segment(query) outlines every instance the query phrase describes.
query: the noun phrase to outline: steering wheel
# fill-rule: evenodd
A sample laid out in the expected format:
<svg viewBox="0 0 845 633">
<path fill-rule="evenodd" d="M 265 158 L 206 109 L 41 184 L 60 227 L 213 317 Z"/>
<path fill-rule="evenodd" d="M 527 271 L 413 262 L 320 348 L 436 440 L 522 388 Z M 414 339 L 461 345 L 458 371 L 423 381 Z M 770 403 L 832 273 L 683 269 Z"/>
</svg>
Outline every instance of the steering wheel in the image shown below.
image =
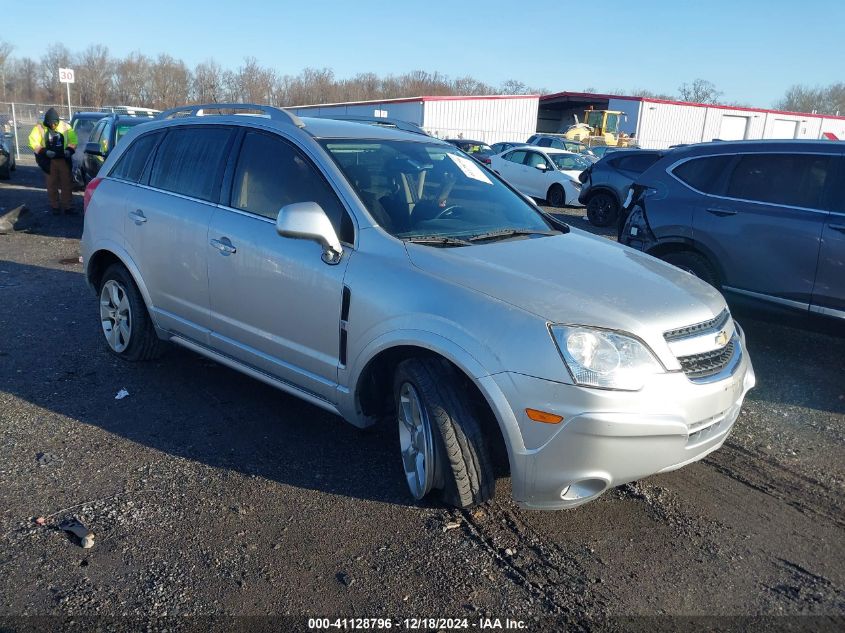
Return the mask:
<svg viewBox="0 0 845 633">
<path fill-rule="evenodd" d="M 465 208 L 458 204 L 449 205 L 439 212 L 434 218 L 436 220 L 452 217 L 456 215 L 460 215 L 460 211 L 465 211 Z"/>
</svg>

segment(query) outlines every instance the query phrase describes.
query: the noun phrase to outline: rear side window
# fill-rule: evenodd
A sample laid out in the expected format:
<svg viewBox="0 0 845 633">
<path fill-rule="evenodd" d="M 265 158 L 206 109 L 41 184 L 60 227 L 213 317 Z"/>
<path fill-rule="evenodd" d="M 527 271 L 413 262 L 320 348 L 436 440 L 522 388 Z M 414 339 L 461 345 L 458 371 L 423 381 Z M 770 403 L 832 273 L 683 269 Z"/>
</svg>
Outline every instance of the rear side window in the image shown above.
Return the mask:
<svg viewBox="0 0 845 633">
<path fill-rule="evenodd" d="M 660 159 L 660 154 L 654 154 L 640 154 L 628 156 L 622 156 L 618 158 L 612 159 L 612 165 L 618 169 L 636 173 L 642 173 Z"/>
<path fill-rule="evenodd" d="M 732 198 L 791 206 L 821 209 L 825 187 L 832 170 L 833 162 L 831 156 L 802 154 L 750 154 L 741 156 L 729 180 L 726 195 Z"/>
<path fill-rule="evenodd" d="M 509 153 L 504 156 L 505 159 L 511 162 L 519 164 L 523 164 L 526 156 L 526 152 L 521 150 L 517 150 Z"/>
<path fill-rule="evenodd" d="M 221 127 L 202 127 L 172 128 L 160 145 L 150 179 L 151 186 L 187 196 L 209 201 L 216 201 L 219 189 L 226 148 L 231 130 Z"/>
<path fill-rule="evenodd" d="M 115 178 L 132 182 L 138 182 L 140 179 L 149 156 L 161 135 L 161 131 L 156 133 L 146 134 L 136 139 L 123 155 L 121 156 L 110 175 Z"/>
<path fill-rule="evenodd" d="M 341 240 L 350 243 L 354 240 L 351 221 L 336 195 L 321 175 L 304 155 L 280 138 L 257 132 L 248 132 L 244 138 L 234 176 L 230 206 L 275 220 L 281 207 L 298 202 L 314 201 L 320 205 L 328 216 Z"/>
<path fill-rule="evenodd" d="M 725 169 L 733 159 L 733 155 L 720 155 L 693 159 L 681 164 L 673 170 L 673 174 L 683 182 L 696 190 L 706 193 L 717 193 L 719 181 Z"/>
</svg>

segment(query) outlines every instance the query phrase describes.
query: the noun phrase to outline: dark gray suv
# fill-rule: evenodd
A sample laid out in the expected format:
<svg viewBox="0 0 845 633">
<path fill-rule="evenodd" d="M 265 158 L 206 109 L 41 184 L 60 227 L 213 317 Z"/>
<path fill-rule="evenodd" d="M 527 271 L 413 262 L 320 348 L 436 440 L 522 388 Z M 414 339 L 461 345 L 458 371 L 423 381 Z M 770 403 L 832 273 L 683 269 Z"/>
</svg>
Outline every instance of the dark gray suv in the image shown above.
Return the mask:
<svg viewBox="0 0 845 633">
<path fill-rule="evenodd" d="M 632 197 L 620 225 L 620 242 L 670 262 L 727 292 L 735 293 L 774 304 L 845 319 L 845 143 L 830 141 L 741 141 L 705 143 L 676 149 L 644 172 L 632 189 Z"/>
<path fill-rule="evenodd" d="M 591 224 L 601 227 L 610 225 L 617 220 L 619 212 L 631 186 L 638 177 L 665 154 L 665 151 L 655 150 L 620 150 L 603 158 L 581 173 L 579 180 L 584 184 L 579 195 L 579 200 L 587 209 L 587 217 Z"/>
</svg>

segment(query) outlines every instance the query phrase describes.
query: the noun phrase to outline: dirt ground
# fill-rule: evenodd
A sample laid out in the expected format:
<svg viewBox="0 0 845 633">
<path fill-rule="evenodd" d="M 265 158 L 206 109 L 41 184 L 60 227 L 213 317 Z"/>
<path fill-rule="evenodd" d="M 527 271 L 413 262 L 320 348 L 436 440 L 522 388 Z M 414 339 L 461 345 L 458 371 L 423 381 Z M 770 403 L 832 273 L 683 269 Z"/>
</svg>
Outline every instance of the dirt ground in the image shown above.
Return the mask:
<svg viewBox="0 0 845 633">
<path fill-rule="evenodd" d="M 736 308 L 759 380 L 724 447 L 697 464 L 618 488 L 579 509 L 547 513 L 520 510 L 510 501 L 509 480 L 499 479 L 495 501 L 471 513 L 411 503 L 403 482 L 393 426 L 363 434 L 330 414 L 186 351 L 174 348 L 153 364 L 125 364 L 108 354 L 99 329 L 96 298 L 84 283 L 77 257 L 83 217 L 49 215 L 41 175 L 34 166 L 21 163 L 10 181 L 0 182 L 0 207 L 30 206 L 18 232 L 0 236 L 0 630 L 83 630 L 105 624 L 123 630 L 309 630 L 308 618 L 391 618 L 392 630 L 447 630 L 455 624 L 476 630 L 510 619 L 528 630 L 843 630 L 845 626 L 845 340 L 841 325 L 771 317 Z M 95 546 L 85 550 L 56 526 L 73 515 L 94 530 Z M 581 209 L 563 212 L 575 228 L 589 229 Z M 418 622 L 413 618 L 458 618 L 452 622 Z"/>
</svg>

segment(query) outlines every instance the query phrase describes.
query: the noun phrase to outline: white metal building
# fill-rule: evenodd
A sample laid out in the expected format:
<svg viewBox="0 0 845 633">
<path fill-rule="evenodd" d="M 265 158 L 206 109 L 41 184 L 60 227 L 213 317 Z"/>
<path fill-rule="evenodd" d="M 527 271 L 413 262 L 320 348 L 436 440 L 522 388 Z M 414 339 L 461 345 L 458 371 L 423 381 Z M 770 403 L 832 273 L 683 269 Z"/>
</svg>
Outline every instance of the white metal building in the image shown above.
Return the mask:
<svg viewBox="0 0 845 633">
<path fill-rule="evenodd" d="M 394 118 L 416 124 L 437 138 L 462 138 L 482 141 L 489 144 L 501 141 L 524 141 L 537 130 L 539 95 L 495 95 L 491 96 L 426 96 L 376 101 L 365 101 L 293 107 L 289 109 L 301 116 L 335 114 Z"/>
<path fill-rule="evenodd" d="M 714 139 L 728 140 L 757 139 L 818 139 L 845 140 L 845 116 L 836 116 L 672 101 L 639 97 L 570 92 L 561 92 L 540 97 L 537 130 L 541 132 L 561 132 L 574 122 L 574 115 L 582 119 L 586 108 L 625 111 L 620 129 L 636 137 L 640 146 L 646 148 L 665 148 L 677 144 L 710 141 Z"/>
</svg>

